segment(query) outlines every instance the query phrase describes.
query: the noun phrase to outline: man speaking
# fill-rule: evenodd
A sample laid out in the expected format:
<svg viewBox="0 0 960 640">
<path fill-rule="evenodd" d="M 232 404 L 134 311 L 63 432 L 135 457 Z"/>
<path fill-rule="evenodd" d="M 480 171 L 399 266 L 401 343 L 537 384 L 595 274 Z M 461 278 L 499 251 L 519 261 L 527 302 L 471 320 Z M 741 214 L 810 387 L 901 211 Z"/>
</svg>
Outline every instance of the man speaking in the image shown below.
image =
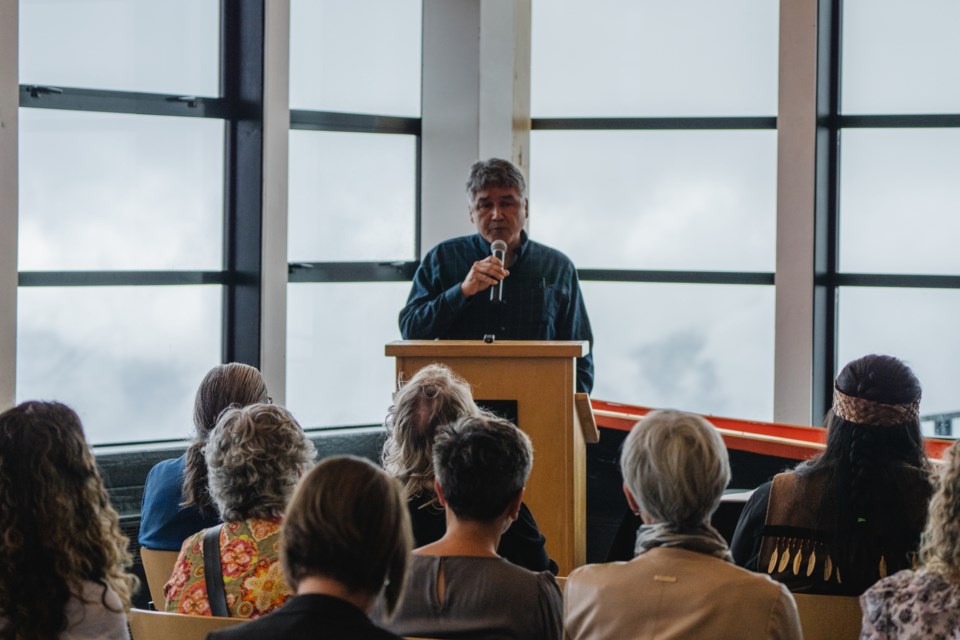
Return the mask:
<svg viewBox="0 0 960 640">
<path fill-rule="evenodd" d="M 470 218 L 477 228 L 477 234 L 448 240 L 433 248 L 425 257 L 416 271 L 410 295 L 398 318 L 403 339 L 481 339 L 491 334 L 499 340 L 588 340 L 591 344 L 591 353 L 577 361 L 577 391 L 590 393 L 593 386 L 592 332 L 573 263 L 561 252 L 530 240 L 523 229 L 528 215 L 525 178 L 511 162 L 495 158 L 473 164 L 466 187 Z"/>
</svg>

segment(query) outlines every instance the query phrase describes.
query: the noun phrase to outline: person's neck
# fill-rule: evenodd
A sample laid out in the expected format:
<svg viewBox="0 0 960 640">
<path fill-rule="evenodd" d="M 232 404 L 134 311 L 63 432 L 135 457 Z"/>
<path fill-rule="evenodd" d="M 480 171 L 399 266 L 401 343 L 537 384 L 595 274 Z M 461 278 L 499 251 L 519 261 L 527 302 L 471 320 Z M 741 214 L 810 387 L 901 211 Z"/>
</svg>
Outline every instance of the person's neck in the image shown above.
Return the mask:
<svg viewBox="0 0 960 640">
<path fill-rule="evenodd" d="M 446 533 L 437 541 L 417 549 L 413 552 L 422 555 L 449 556 L 499 557 L 496 550 L 500 540 L 504 526 L 501 517 L 491 521 L 464 520 L 457 517 L 451 510 L 447 509 L 446 514 Z"/>
<path fill-rule="evenodd" d="M 316 576 L 309 576 L 302 579 L 297 586 L 297 595 L 314 594 L 331 596 L 345 601 L 357 607 L 367 615 L 370 611 L 374 603 L 374 596 L 369 594 L 351 589 L 339 581 L 331 578 Z"/>
</svg>

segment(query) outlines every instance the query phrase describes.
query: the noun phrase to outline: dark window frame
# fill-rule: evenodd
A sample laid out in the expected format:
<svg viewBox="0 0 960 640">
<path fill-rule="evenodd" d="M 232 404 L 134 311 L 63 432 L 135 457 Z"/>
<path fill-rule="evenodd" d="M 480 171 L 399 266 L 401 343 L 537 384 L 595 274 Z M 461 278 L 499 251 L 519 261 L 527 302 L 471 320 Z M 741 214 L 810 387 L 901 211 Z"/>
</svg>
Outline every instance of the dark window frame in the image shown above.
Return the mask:
<svg viewBox="0 0 960 640">
<path fill-rule="evenodd" d="M 817 77 L 816 190 L 815 235 L 813 415 L 825 415 L 832 405 L 834 377 L 839 369 L 837 335 L 839 318 L 838 295 L 841 287 L 919 288 L 930 289 L 960 289 L 960 275 L 869 273 L 844 272 L 839 270 L 840 168 L 843 130 L 860 128 L 883 129 L 910 128 L 960 128 L 960 113 L 928 114 L 847 114 L 841 112 L 842 43 L 843 31 L 843 0 L 818 0 L 818 62 Z"/>
<path fill-rule="evenodd" d="M 63 287 L 215 285 L 223 288 L 221 357 L 223 362 L 237 361 L 260 367 L 260 304 L 261 294 L 263 93 L 264 41 L 264 0 L 220 0 L 220 96 L 193 96 L 25 84 L 20 86 L 19 107 L 137 115 L 216 119 L 223 121 L 225 129 L 224 144 L 223 267 L 221 271 L 199 270 L 72 270 L 18 271 L 18 287 Z"/>
</svg>

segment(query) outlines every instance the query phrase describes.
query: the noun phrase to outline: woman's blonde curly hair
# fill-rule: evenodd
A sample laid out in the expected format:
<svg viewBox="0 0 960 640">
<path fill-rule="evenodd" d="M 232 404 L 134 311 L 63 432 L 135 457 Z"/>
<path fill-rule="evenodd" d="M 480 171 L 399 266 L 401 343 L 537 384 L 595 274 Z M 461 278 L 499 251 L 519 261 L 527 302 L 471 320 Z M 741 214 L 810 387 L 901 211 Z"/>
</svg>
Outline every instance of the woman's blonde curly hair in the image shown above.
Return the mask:
<svg viewBox="0 0 960 640">
<path fill-rule="evenodd" d="M 445 365 L 431 364 L 421 369 L 397 391 L 385 421 L 387 439 L 382 450 L 381 461 L 385 470 L 401 481 L 407 499 L 420 495 L 434 496 L 433 443 L 438 428 L 466 416 L 477 416 L 482 413 L 473 400 L 470 385 Z"/>
<path fill-rule="evenodd" d="M 4 621 L 0 637 L 12 639 L 35 639 L 58 638 L 67 628 L 66 607 L 69 599 L 82 597 L 84 583 L 96 583 L 103 587 L 100 601 L 107 607 L 108 588 L 115 592 L 125 609 L 129 609 L 131 594 L 137 586 L 137 579 L 126 571 L 132 562 L 127 539 L 120 532 L 118 515 L 112 506 L 76 413 L 64 404 L 53 402 L 26 402 L 0 414 L 0 585 L 0 616 Z"/>
<path fill-rule="evenodd" d="M 937 489 L 930 503 L 928 520 L 921 539 L 920 560 L 928 570 L 943 574 L 954 581 L 960 581 L 960 450 L 957 442 L 947 450 Z"/>
</svg>

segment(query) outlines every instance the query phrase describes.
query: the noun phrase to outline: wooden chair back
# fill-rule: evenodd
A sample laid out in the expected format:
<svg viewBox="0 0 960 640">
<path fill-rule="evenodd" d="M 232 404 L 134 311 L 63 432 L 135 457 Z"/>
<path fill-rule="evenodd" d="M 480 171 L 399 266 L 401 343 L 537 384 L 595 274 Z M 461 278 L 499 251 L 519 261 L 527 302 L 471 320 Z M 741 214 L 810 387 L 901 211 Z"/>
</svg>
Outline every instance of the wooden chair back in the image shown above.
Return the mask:
<svg viewBox="0 0 960 640">
<path fill-rule="evenodd" d="M 231 618 L 200 616 L 135 609 L 131 609 L 128 614 L 129 623 L 132 634 L 132 640 L 206 640 L 208 634 L 215 631 L 241 624 L 248 620 L 241 618 Z"/>
<path fill-rule="evenodd" d="M 170 578 L 179 555 L 177 551 L 154 550 L 141 548 L 140 553 L 151 599 L 156 609 L 161 611 L 165 610 L 165 599 L 163 587 Z"/>
<path fill-rule="evenodd" d="M 797 604 L 804 640 L 859 640 L 862 623 L 862 612 L 858 598 L 853 596 L 832 596 L 801 594 L 793 594 Z"/>
</svg>

